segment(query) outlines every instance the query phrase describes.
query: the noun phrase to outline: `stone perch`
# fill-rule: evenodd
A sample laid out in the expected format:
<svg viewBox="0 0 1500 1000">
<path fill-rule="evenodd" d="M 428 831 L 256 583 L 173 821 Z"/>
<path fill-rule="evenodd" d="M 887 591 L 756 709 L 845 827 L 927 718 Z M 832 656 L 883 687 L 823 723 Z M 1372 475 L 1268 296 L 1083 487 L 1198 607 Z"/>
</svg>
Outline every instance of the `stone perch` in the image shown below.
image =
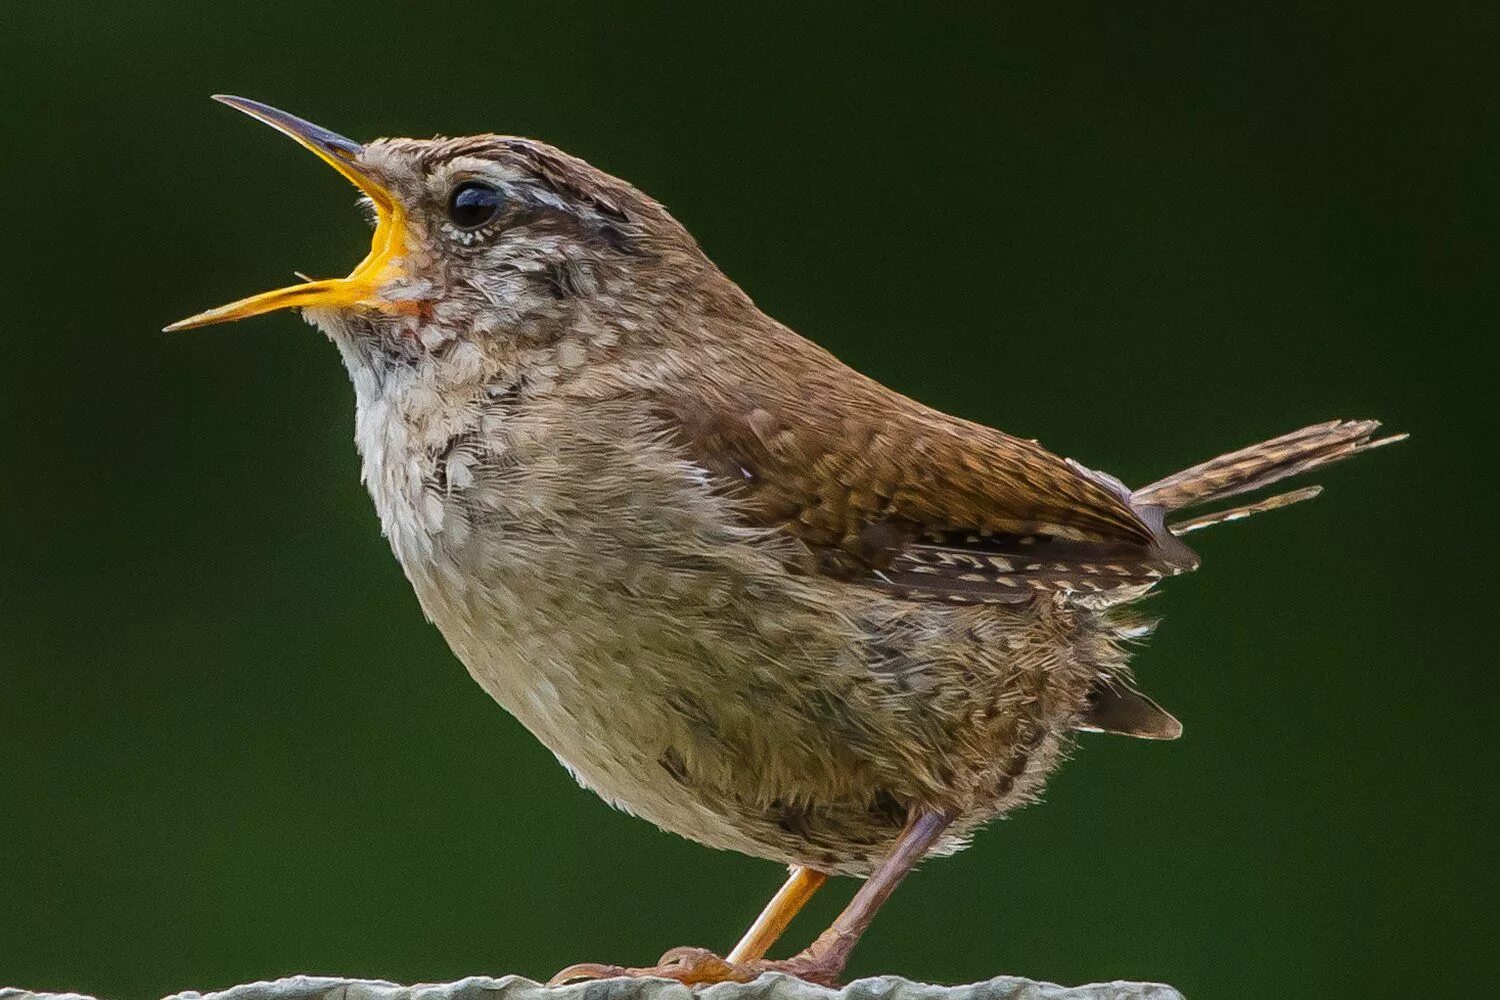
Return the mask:
<svg viewBox="0 0 1500 1000">
<path fill-rule="evenodd" d="M 693 1000 L 693 991 L 673 981 L 652 979 L 609 979 L 549 988 L 515 975 L 497 978 L 474 976 L 453 983 L 404 986 L 377 980 L 300 975 L 269 982 L 249 983 L 214 992 L 182 991 L 163 1000 Z M 749 984 L 723 983 L 698 990 L 701 1000 L 1185 1000 L 1177 990 L 1166 985 L 1123 981 L 1072 987 L 1007 976 L 969 985 L 945 986 L 918 983 L 890 975 L 857 980 L 837 991 L 779 974 L 767 974 Z M 38 993 L 16 988 L 0 988 L 0 1000 L 96 1000 L 78 993 Z"/>
</svg>

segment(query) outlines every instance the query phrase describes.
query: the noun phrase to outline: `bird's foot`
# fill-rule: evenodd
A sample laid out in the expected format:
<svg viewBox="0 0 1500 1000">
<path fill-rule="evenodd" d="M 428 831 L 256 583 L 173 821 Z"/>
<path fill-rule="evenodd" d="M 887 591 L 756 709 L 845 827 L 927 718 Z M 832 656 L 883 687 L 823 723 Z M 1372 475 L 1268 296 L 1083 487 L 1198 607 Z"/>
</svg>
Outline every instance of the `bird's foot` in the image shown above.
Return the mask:
<svg viewBox="0 0 1500 1000">
<path fill-rule="evenodd" d="M 549 985 L 561 985 L 580 981 L 621 977 L 672 979 L 689 986 L 703 986 L 724 982 L 750 982 L 765 972 L 782 972 L 819 985 L 836 986 L 844 963 L 829 956 L 815 954 L 811 949 L 786 960 L 757 959 L 743 962 L 731 962 L 705 949 L 693 947 L 679 947 L 666 952 L 654 967 L 632 968 L 594 963 L 575 964 L 559 972 L 549 981 Z"/>
</svg>

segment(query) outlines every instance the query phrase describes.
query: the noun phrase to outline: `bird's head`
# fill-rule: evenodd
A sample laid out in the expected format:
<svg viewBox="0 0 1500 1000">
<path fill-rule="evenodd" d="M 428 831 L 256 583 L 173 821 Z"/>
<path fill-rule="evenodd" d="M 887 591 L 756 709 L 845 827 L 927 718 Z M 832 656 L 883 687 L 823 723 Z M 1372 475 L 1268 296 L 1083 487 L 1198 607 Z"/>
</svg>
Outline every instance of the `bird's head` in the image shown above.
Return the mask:
<svg viewBox="0 0 1500 1000">
<path fill-rule="evenodd" d="M 482 339 L 544 337 L 551 331 L 584 326 L 631 329 L 680 295 L 681 285 L 713 270 L 685 230 L 661 206 L 635 188 L 545 144 L 526 139 L 491 135 L 446 139 L 380 139 L 363 145 L 268 106 L 239 97 L 215 98 L 262 121 L 298 141 L 357 186 L 373 212 L 375 227 L 370 253 L 347 277 L 315 280 L 255 295 L 184 319 L 166 328 L 175 330 L 241 319 L 280 309 L 297 309 L 339 341 L 364 341 L 401 354 L 439 350 L 448 344 Z"/>
</svg>

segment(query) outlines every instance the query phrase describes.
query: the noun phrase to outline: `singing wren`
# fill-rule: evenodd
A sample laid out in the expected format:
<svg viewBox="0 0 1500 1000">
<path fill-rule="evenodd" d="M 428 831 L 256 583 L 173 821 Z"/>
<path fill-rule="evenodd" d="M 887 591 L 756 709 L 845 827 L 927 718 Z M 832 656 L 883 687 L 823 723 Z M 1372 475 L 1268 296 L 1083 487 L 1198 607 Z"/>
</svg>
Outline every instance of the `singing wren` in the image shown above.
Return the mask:
<svg viewBox="0 0 1500 1000">
<path fill-rule="evenodd" d="M 355 438 L 366 484 L 388 540 L 427 615 L 477 682 L 549 748 L 580 783 L 616 806 L 697 842 L 790 865 L 791 878 L 727 957 L 697 948 L 673 949 L 653 968 L 573 965 L 557 979 L 654 974 L 697 985 L 781 970 L 832 983 L 876 910 L 916 861 L 960 850 L 979 826 L 1033 799 L 1081 729 L 1172 740 L 1180 723 L 1134 686 L 1127 653 L 1152 624 L 1132 605 L 1164 579 L 1199 565 L 1182 534 L 1315 495 L 1314 487 L 1181 520 L 1178 511 L 1250 491 L 1400 438 L 1375 438 L 1375 421 L 1326 422 L 1222 456 L 1138 489 L 992 428 L 938 412 L 867 378 L 759 310 L 659 203 L 624 182 L 537 140 L 496 135 L 357 143 L 261 103 L 218 97 L 300 142 L 360 188 L 375 217 L 372 250 L 347 278 L 306 282 L 216 308 L 167 327 L 175 330 L 296 307 L 337 346 L 356 391 Z M 799 906 L 833 873 L 865 879 L 846 909 L 807 949 L 784 961 L 764 957 Z"/>
</svg>

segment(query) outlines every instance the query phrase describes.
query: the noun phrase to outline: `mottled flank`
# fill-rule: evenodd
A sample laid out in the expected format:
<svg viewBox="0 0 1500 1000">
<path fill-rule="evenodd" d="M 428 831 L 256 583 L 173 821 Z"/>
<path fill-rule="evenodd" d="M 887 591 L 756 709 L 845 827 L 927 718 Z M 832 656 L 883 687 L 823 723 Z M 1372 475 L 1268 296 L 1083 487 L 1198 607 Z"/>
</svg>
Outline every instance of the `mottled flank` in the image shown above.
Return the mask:
<svg viewBox="0 0 1500 1000">
<path fill-rule="evenodd" d="M 831 873 L 868 874 L 913 814 L 936 812 L 957 817 L 935 850 L 956 851 L 980 824 L 1036 797 L 1080 728 L 1170 739 L 1178 722 L 1131 686 L 1125 646 L 1150 626 L 1124 606 L 1198 560 L 1163 522 L 1166 511 L 1258 486 L 1368 448 L 1372 422 L 1325 424 L 1201 466 L 1139 492 L 1027 441 L 929 409 L 864 377 L 759 311 L 661 206 L 630 186 L 539 142 L 490 136 L 451 140 L 386 140 L 364 147 L 359 164 L 404 206 L 404 255 L 386 270 L 376 305 L 306 310 L 340 348 L 357 393 L 356 437 L 366 482 L 389 540 L 426 612 L 479 683 L 550 748 L 579 781 L 613 804 L 699 842 Z M 501 193 L 505 209 L 491 225 L 459 230 L 444 213 L 453 186 L 477 178 Z"/>
</svg>

